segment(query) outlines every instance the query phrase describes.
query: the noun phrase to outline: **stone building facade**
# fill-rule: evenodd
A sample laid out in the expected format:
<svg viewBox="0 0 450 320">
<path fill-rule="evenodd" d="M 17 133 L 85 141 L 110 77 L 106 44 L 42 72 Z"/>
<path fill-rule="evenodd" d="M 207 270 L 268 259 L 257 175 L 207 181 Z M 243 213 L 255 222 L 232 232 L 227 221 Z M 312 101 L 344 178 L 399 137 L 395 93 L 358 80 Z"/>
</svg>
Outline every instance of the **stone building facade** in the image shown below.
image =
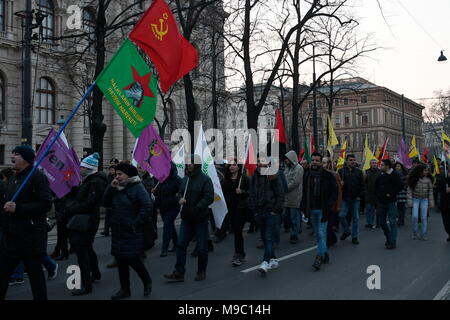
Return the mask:
<svg viewBox="0 0 450 320">
<path fill-rule="evenodd" d="M 57 130 L 62 120 L 66 119 L 92 81 L 95 65 L 95 48 L 86 49 L 88 38 L 78 39 L 49 40 L 49 38 L 76 34 L 81 30 L 69 30 L 67 26 L 68 16 L 67 9 L 72 3 L 82 7 L 83 18 L 82 31 L 93 32 L 95 24 L 95 11 L 89 6 L 96 5 L 95 0 L 33 0 L 33 8 L 47 15 L 43 22 L 42 28 L 33 30 L 39 40 L 33 41 L 32 67 L 32 79 L 33 147 L 38 148 L 52 127 Z M 25 0 L 0 0 L 0 167 L 9 164 L 9 156 L 13 148 L 21 142 L 22 118 L 22 19 L 19 13 L 25 9 Z M 209 26 L 220 27 L 226 18 L 219 1 L 213 13 L 206 11 L 204 21 L 219 20 L 212 24 L 203 24 L 191 41 L 199 53 L 199 67 L 191 72 L 199 117 L 206 128 L 212 126 L 212 116 L 209 110 L 212 102 L 210 77 L 212 61 L 211 46 L 215 45 L 216 69 L 218 81 L 217 85 L 219 100 L 225 95 L 223 44 L 222 40 L 208 41 L 214 32 Z M 134 138 L 110 104 L 105 99 L 103 105 L 104 123 L 108 126 L 104 139 L 104 164 L 109 163 L 110 158 L 130 159 L 135 142 Z M 91 139 L 89 127 L 88 102 L 77 114 L 65 131 L 69 143 L 73 145 L 79 157 L 91 151 Z M 170 96 L 166 96 L 169 123 L 164 133 L 164 138 L 169 140 L 172 130 L 187 127 L 183 81 L 179 80 Z M 129 16 L 143 12 L 151 5 L 151 0 L 125 0 L 112 2 L 107 12 L 107 21 L 111 21 L 126 9 Z M 129 27 L 119 29 L 106 39 L 107 62 L 131 30 Z M 157 119 L 162 122 L 164 118 L 162 103 L 158 101 Z M 80 59 L 80 53 L 86 51 Z M 137 5 L 129 8 L 132 3 Z"/>
</svg>

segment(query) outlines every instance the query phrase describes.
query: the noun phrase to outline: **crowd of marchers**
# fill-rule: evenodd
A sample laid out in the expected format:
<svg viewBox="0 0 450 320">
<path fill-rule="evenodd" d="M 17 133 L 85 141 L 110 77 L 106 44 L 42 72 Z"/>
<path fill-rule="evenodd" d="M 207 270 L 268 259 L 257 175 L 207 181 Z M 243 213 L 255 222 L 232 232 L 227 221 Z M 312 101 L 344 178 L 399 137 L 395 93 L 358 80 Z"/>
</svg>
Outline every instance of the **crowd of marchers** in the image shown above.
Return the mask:
<svg viewBox="0 0 450 320">
<path fill-rule="evenodd" d="M 35 159 L 35 152 L 29 146 L 18 146 L 11 153 L 11 167 L 0 171 L 0 300 L 5 300 L 9 286 L 24 283 L 24 275 L 28 276 L 34 300 L 47 300 L 47 282 L 56 279 L 58 272 L 58 262 L 69 258 L 69 254 L 75 254 L 81 274 L 81 286 L 70 293 L 76 296 L 88 295 L 102 276 L 95 250 L 95 240 L 102 220 L 100 215 L 105 212 L 103 236 L 111 238 L 111 260 L 107 267 L 118 269 L 119 290 L 110 297 L 114 300 L 131 297 L 130 268 L 137 273 L 142 282 L 143 296 L 149 296 L 152 291 L 152 280 L 146 266 L 148 250 L 153 249 L 158 233 L 156 223 L 159 215 L 163 223 L 160 258 L 165 258 L 175 253 L 174 272 L 162 276 L 170 282 L 181 282 L 185 281 L 187 250 L 190 243 L 195 241 L 195 249 L 189 254 L 198 258 L 195 282 L 207 279 L 208 253 L 229 235 L 234 237 L 234 253 L 230 253 L 231 266 L 238 267 L 246 263 L 245 225 L 249 224 L 248 233 L 259 232 L 258 248 L 263 249 L 262 260 L 258 270 L 262 276 L 279 267 L 276 251 L 280 244 L 281 232 L 289 233 L 289 243 L 296 245 L 305 229 L 310 229 L 317 242 L 317 253 L 311 267 L 317 271 L 330 261 L 329 247 L 349 238 L 354 245 L 360 244 L 360 215 L 366 216 L 365 229 L 383 229 L 386 250 L 397 249 L 398 228 L 404 226 L 406 217 L 411 216 L 411 238 L 415 240 L 428 240 L 427 223 L 430 209 L 436 207 L 441 211 L 443 226 L 450 239 L 450 175 L 443 161 L 439 169 L 416 160 L 408 171 L 400 162 L 372 160 L 368 170 L 361 170 L 352 154 L 347 154 L 344 166 L 337 171 L 332 159 L 314 151 L 310 162 L 303 160 L 299 163 L 297 154 L 290 150 L 281 159 L 259 156 L 256 170 L 250 174 L 234 158 L 216 166 L 228 211 L 221 225 L 218 229 L 210 205 L 216 200 L 212 180 L 202 172 L 199 159 L 193 155 L 185 168 L 185 177 L 179 177 L 176 166 L 172 163 L 170 176 L 160 184 L 150 174 L 126 161 L 111 160 L 106 172 L 99 171 L 99 155 L 95 153 L 82 159 L 79 167 L 83 182 L 60 200 L 52 192 L 44 172 L 37 170 L 16 199 L 11 200 L 32 169 Z M 52 210 L 56 222 L 57 242 L 51 255 L 47 253 L 48 233 L 54 226 L 47 217 Z M 263 175 L 264 169 L 277 163 L 279 170 L 273 175 Z"/>
</svg>

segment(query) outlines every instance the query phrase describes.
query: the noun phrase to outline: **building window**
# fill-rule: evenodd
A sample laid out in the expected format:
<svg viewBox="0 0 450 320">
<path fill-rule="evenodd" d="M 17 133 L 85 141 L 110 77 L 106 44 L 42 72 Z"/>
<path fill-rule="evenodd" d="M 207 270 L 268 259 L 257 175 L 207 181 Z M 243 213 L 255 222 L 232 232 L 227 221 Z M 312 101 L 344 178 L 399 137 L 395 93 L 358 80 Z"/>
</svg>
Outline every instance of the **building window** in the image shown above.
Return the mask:
<svg viewBox="0 0 450 320">
<path fill-rule="evenodd" d="M 309 119 L 310 127 L 311 128 L 313 128 L 313 119 L 311 118 Z"/>
<path fill-rule="evenodd" d="M 52 38 L 54 37 L 54 5 L 52 0 L 39 0 L 39 9 L 42 13 L 46 15 L 42 23 L 42 26 L 44 41 L 49 42 L 53 42 Z"/>
<path fill-rule="evenodd" d="M 364 104 L 368 103 L 368 96 L 366 95 L 362 96 L 361 97 L 361 103 Z"/>
<path fill-rule="evenodd" d="M 367 126 L 368 124 L 368 114 L 363 114 L 362 117 L 362 124 L 363 126 Z"/>
<path fill-rule="evenodd" d="M 95 31 L 96 21 L 95 16 L 92 9 L 88 8 L 84 8 L 83 11 L 83 30 L 87 33 L 86 37 L 88 41 L 88 45 L 90 45 L 89 50 L 91 52 L 95 52 L 96 36 Z"/>
<path fill-rule="evenodd" d="M 323 106 L 322 100 L 319 100 L 317 103 L 318 110 L 321 110 Z"/>
<path fill-rule="evenodd" d="M 233 120 L 232 123 L 232 128 L 236 128 L 236 120 Z"/>
<path fill-rule="evenodd" d="M 4 31 L 5 29 L 5 0 L 0 0 L 0 31 Z"/>
<path fill-rule="evenodd" d="M 6 119 L 6 114 L 5 97 L 6 85 L 3 77 L 1 73 L 0 74 L 0 121 L 5 121 Z"/>
<path fill-rule="evenodd" d="M 37 112 L 38 124 L 54 124 L 55 114 L 55 91 L 54 87 L 50 81 L 46 78 L 41 78 L 39 82 L 39 87 L 36 92 L 37 92 L 37 102 L 38 104 L 36 108 Z"/>
<path fill-rule="evenodd" d="M 317 118 L 318 122 L 318 128 L 321 129 L 322 129 L 323 123 L 323 122 L 322 118 L 319 117 Z"/>
<path fill-rule="evenodd" d="M 309 110 L 312 110 L 314 105 L 313 102 L 314 101 L 309 101 L 308 104 Z"/>
<path fill-rule="evenodd" d="M 244 120 L 240 120 L 240 128 L 243 128 L 244 126 Z"/>
<path fill-rule="evenodd" d="M 350 125 L 350 115 L 348 114 L 345 115 L 345 121 L 344 119 L 345 123 L 345 127 L 349 127 Z"/>
<path fill-rule="evenodd" d="M 83 128 L 84 134 L 89 134 L 90 132 L 90 125 L 89 116 L 86 112 L 83 117 Z"/>
<path fill-rule="evenodd" d="M 336 98 L 335 100 L 334 98 L 334 102 L 335 106 L 339 106 L 340 102 L 340 100 Z"/>
<path fill-rule="evenodd" d="M 340 115 L 336 115 L 335 118 L 335 124 L 336 128 L 339 128 L 341 124 L 341 122 Z"/>
<path fill-rule="evenodd" d="M 5 145 L 0 145 L 0 165 L 5 165 Z"/>
<path fill-rule="evenodd" d="M 348 105 L 349 103 L 349 98 L 346 97 L 342 100 L 344 100 L 344 105 Z"/>
</svg>

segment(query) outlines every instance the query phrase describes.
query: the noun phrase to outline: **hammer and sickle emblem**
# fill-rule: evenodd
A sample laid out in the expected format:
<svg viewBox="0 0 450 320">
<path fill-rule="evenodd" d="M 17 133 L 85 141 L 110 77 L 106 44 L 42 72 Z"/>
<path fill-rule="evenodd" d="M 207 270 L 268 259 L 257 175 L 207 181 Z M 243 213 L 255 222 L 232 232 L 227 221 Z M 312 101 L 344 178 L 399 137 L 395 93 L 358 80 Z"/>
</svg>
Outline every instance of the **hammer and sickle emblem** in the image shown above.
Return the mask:
<svg viewBox="0 0 450 320">
<path fill-rule="evenodd" d="M 164 28 L 164 21 L 168 19 L 168 15 L 169 14 L 165 13 L 163 14 L 163 18 L 159 19 L 160 25 L 158 30 L 158 28 L 157 24 L 151 24 L 152 29 L 153 33 L 158 40 L 162 41 L 164 36 L 168 33 L 169 29 L 169 28 L 167 24 L 165 26 L 165 31 Z"/>
<path fill-rule="evenodd" d="M 153 140 L 149 146 L 149 155 L 147 159 L 145 161 L 148 165 L 152 169 L 151 160 L 155 155 L 155 157 L 159 157 L 162 153 L 163 151 L 162 147 L 158 144 L 157 140 Z"/>
</svg>

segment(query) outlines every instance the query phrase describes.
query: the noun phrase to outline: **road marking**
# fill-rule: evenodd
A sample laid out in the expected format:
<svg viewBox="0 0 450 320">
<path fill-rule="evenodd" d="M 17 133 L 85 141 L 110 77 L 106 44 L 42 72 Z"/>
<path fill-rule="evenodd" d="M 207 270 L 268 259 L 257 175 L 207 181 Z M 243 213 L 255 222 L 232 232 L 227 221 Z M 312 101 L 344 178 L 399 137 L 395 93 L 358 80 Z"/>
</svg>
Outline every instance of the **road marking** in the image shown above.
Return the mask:
<svg viewBox="0 0 450 320">
<path fill-rule="evenodd" d="M 440 291 L 433 299 L 434 300 L 445 300 L 448 298 L 450 298 L 450 282 L 449 280 Z"/>
<path fill-rule="evenodd" d="M 286 260 L 291 258 L 308 252 L 317 249 L 317 246 L 312 246 L 314 247 L 307 248 L 307 249 L 296 252 L 280 258 L 277 260 L 280 261 Z M 247 273 L 256 270 L 259 268 L 259 265 L 254 267 L 246 269 L 240 272 Z"/>
</svg>

